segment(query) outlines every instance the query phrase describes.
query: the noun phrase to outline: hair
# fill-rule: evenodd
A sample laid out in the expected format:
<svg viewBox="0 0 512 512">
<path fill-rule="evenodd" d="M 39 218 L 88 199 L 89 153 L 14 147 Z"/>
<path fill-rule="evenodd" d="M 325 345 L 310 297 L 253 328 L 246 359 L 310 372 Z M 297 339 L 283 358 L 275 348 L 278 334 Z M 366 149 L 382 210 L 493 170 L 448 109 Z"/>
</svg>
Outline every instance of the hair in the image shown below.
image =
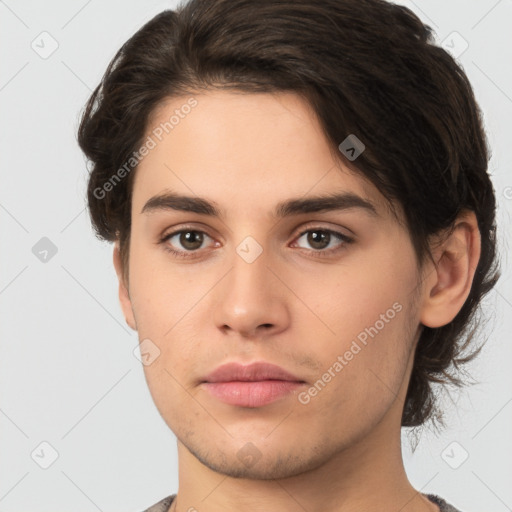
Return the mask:
<svg viewBox="0 0 512 512">
<path fill-rule="evenodd" d="M 481 237 L 481 254 L 468 298 L 455 318 L 447 325 L 437 328 L 422 327 L 402 416 L 402 426 L 416 427 L 431 419 L 443 420 L 434 395 L 434 383 L 462 386 L 463 382 L 452 370 L 473 359 L 481 350 L 465 354 L 481 324 L 480 303 L 499 278 L 496 249 L 495 193 L 486 169 L 490 157 L 481 114 L 466 74 L 449 53 L 435 44 L 433 32 L 410 9 L 380 0 L 193 0 L 154 16 L 118 50 L 83 110 L 78 133 L 78 143 L 92 165 L 88 185 L 88 206 L 93 225 L 99 239 L 119 242 L 122 259 L 127 269 L 131 223 L 131 199 L 135 169 L 109 188 L 105 186 L 141 145 L 154 110 L 166 99 L 215 89 L 246 93 L 294 92 L 307 101 L 316 114 L 334 156 L 376 186 L 388 202 L 401 205 L 419 265 L 432 255 L 430 241 L 432 236 L 453 228 L 458 215 L 467 210 L 475 212 Z M 351 133 L 365 144 L 365 150 L 351 163 L 337 147 Z"/>
</svg>

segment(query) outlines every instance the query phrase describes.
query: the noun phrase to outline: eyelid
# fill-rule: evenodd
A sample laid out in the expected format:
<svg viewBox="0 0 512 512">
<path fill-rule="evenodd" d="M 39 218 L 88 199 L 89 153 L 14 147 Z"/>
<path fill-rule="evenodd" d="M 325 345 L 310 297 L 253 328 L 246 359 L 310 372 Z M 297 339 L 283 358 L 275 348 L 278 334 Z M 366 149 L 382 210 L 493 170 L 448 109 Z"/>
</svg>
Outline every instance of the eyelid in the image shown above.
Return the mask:
<svg viewBox="0 0 512 512">
<path fill-rule="evenodd" d="M 355 238 L 354 232 L 348 228 L 342 227 L 341 226 L 333 228 L 324 226 L 321 225 L 323 221 L 311 221 L 301 226 L 300 230 L 293 236 L 302 236 L 305 232 L 316 229 L 317 230 L 327 231 L 340 234 L 347 238 Z M 175 227 L 164 230 L 163 234 L 159 236 L 160 241 L 163 239 L 187 230 L 200 232 L 207 235 L 211 238 L 215 238 L 208 232 L 208 227 L 189 225 L 185 224 L 186 225 L 179 225 Z M 350 232 L 350 235 L 339 232 L 340 228 Z"/>
<path fill-rule="evenodd" d="M 355 241 L 355 237 L 344 234 L 341 230 L 326 227 L 316 224 L 309 226 L 304 226 L 299 234 L 294 237 L 294 246 L 310 255 L 312 258 L 330 258 L 335 257 L 339 253 L 346 250 L 347 246 L 351 244 Z M 307 233 L 316 231 L 328 233 L 333 237 L 337 238 L 339 242 L 337 246 L 326 249 L 309 249 L 298 246 L 298 240 Z"/>
<path fill-rule="evenodd" d="M 321 231 L 329 233 L 333 235 L 339 239 L 341 243 L 339 247 L 323 250 L 307 249 L 300 247 L 298 248 L 315 256 L 329 256 L 341 250 L 347 245 L 352 243 L 356 240 L 354 236 L 345 234 L 341 231 L 341 228 L 332 228 L 321 225 L 321 221 L 313 222 L 302 225 L 300 231 L 294 235 L 293 240 L 294 241 L 311 231 Z M 188 258 L 197 258 L 204 250 L 199 249 L 191 251 L 172 249 L 167 242 L 171 238 L 183 232 L 191 231 L 203 234 L 215 241 L 214 237 L 210 235 L 206 229 L 190 225 L 182 225 L 171 229 L 171 231 L 165 231 L 159 238 L 157 244 L 166 245 L 165 250 L 179 257 Z"/>
<path fill-rule="evenodd" d="M 184 231 L 192 231 L 205 234 L 211 238 L 215 238 L 209 233 L 209 228 L 201 225 L 200 226 L 196 225 L 189 225 L 185 224 L 183 225 L 173 226 L 172 228 L 168 228 L 163 231 L 161 235 L 158 236 L 160 242 L 161 240 L 167 239 L 171 237 Z"/>
<path fill-rule="evenodd" d="M 299 233 L 295 237 L 301 236 L 307 232 L 316 230 L 330 232 L 341 236 L 347 239 L 355 240 L 355 235 L 353 231 L 347 228 L 339 226 L 335 227 L 331 227 L 322 225 L 322 221 L 313 222 L 313 221 L 301 226 Z M 351 232 L 349 234 L 344 233 L 343 230 Z"/>
<path fill-rule="evenodd" d="M 165 243 L 171 238 L 183 232 L 187 232 L 187 231 L 200 233 L 207 236 L 213 240 L 216 238 L 210 234 L 207 229 L 190 225 L 179 226 L 172 228 L 169 230 L 165 230 L 158 238 L 157 244 Z M 195 251 L 187 251 L 191 253 L 198 252 L 199 250 Z"/>
</svg>

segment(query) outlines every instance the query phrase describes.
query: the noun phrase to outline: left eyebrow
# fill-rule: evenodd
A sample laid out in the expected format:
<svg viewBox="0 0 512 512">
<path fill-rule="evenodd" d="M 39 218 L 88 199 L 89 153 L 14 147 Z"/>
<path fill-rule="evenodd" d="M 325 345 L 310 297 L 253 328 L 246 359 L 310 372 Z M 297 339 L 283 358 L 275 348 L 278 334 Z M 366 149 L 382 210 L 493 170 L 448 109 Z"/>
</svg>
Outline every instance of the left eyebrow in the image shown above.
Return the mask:
<svg viewBox="0 0 512 512">
<path fill-rule="evenodd" d="M 369 201 L 351 192 L 343 192 L 324 196 L 290 199 L 277 204 L 273 214 L 273 218 L 282 218 L 296 215 L 359 208 L 374 217 L 378 216 L 376 207 Z M 204 198 L 181 195 L 170 191 L 152 197 L 145 203 L 140 214 L 156 211 L 176 210 L 190 212 L 220 218 L 225 217 L 216 204 Z"/>
<path fill-rule="evenodd" d="M 370 201 L 350 192 L 344 192 L 342 193 L 336 193 L 325 196 L 316 196 L 307 198 L 293 199 L 278 203 L 275 211 L 274 216 L 281 218 L 293 215 L 350 209 L 357 208 L 362 210 L 373 216 L 378 216 L 377 209 Z"/>
</svg>

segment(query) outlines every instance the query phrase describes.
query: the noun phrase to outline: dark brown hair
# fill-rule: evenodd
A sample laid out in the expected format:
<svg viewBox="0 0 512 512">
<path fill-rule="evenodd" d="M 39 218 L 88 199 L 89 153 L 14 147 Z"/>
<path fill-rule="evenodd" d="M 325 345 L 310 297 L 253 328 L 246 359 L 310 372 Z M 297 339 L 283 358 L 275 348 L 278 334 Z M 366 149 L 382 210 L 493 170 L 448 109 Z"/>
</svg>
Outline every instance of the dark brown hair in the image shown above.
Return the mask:
<svg viewBox="0 0 512 512">
<path fill-rule="evenodd" d="M 214 88 L 246 92 L 296 92 L 314 108 L 334 155 L 376 186 L 387 200 L 401 204 L 420 265 L 430 256 L 429 237 L 452 227 L 458 214 L 465 210 L 475 211 L 481 236 L 481 255 L 468 299 L 452 322 L 438 329 L 424 327 L 418 345 L 402 418 L 402 426 L 419 426 L 430 418 L 443 419 L 436 405 L 433 383 L 460 385 L 464 382 L 450 370 L 474 358 L 482 346 L 470 354 L 463 353 L 474 340 L 480 318 L 476 315 L 482 297 L 493 287 L 498 277 L 495 235 L 495 195 L 487 170 L 489 156 L 482 118 L 470 84 L 463 70 L 445 50 L 435 45 L 432 30 L 408 9 L 382 0 L 192 0 L 173 11 L 167 9 L 150 20 L 122 46 L 113 59 L 84 109 L 78 134 L 79 145 L 92 164 L 88 188 L 89 211 L 98 236 L 109 241 L 119 240 L 124 262 L 128 261 L 131 219 L 131 193 L 136 166 L 110 187 L 104 186 L 142 144 L 152 112 L 167 97 L 190 95 Z M 354 134 L 367 146 L 364 152 L 352 163 L 336 148 L 350 134 Z"/>
</svg>

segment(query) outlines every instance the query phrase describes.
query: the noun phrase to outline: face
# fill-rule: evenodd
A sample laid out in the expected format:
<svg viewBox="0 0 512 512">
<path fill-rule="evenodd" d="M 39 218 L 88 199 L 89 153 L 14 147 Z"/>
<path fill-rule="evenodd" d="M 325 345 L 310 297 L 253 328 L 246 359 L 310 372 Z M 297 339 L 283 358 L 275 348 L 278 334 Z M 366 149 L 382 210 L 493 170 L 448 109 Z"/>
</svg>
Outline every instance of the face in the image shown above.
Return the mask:
<svg viewBox="0 0 512 512">
<path fill-rule="evenodd" d="M 334 160 L 317 120 L 306 103 L 293 93 L 247 94 L 214 91 L 194 96 L 197 102 L 193 108 L 183 108 L 189 98 L 172 98 L 155 112 L 147 133 L 156 143 L 140 163 L 134 180 L 129 265 L 129 297 L 123 300 L 124 311 L 150 353 L 144 371 L 155 405 L 180 442 L 205 465 L 224 474 L 249 478 L 278 478 L 303 472 L 352 447 L 385 423 L 399 431 L 402 403 L 397 403 L 397 394 L 404 399 L 419 322 L 419 312 L 414 298 L 419 279 L 414 251 L 406 228 L 393 217 L 376 187 Z M 218 367 L 231 361 L 245 365 L 263 361 L 284 368 L 294 382 L 261 377 L 261 383 L 213 384 L 207 377 Z M 177 109 L 182 114 L 167 135 L 160 131 Z M 339 194 L 340 198 L 327 204 L 315 199 Z"/>
</svg>

